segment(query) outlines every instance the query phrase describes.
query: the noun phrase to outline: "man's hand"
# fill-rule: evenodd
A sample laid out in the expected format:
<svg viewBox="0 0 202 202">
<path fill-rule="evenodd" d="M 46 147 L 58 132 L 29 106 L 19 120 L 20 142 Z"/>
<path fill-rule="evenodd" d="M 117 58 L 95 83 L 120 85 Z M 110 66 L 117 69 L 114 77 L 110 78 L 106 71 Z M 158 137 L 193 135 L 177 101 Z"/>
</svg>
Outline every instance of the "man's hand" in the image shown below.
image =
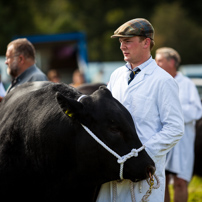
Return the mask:
<svg viewBox="0 0 202 202">
<path fill-rule="evenodd" d="M 2 101 L 3 97 L 0 96 L 0 103 Z"/>
</svg>

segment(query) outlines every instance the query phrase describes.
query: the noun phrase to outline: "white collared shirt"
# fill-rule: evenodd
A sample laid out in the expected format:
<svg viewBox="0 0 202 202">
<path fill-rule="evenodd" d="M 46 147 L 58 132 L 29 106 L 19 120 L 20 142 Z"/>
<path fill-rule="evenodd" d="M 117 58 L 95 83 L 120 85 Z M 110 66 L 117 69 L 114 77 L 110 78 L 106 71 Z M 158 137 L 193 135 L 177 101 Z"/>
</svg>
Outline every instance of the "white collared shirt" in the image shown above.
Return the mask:
<svg viewBox="0 0 202 202">
<path fill-rule="evenodd" d="M 153 61 L 152 56 L 150 56 L 150 58 L 146 61 L 140 65 L 132 69 L 130 64 L 128 61 L 125 66 L 125 67 L 132 71 L 136 71 L 139 67 L 140 70 L 142 70 L 147 66 Z"/>
</svg>

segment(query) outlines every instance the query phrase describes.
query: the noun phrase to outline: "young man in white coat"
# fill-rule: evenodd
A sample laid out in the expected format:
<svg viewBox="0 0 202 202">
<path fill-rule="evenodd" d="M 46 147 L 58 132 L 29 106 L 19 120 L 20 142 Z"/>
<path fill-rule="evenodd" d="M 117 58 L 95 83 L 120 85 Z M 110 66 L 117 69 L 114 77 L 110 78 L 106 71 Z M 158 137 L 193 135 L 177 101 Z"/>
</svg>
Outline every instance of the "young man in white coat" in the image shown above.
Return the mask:
<svg viewBox="0 0 202 202">
<path fill-rule="evenodd" d="M 111 38 L 119 38 L 120 48 L 123 53 L 124 59 L 127 63 L 123 66 L 117 69 L 112 74 L 108 86 L 114 97 L 118 100 L 128 109 L 131 114 L 135 124 L 137 133 L 142 143 L 146 147 L 146 151 L 154 161 L 156 166 L 156 174 L 160 182 L 160 187 L 157 189 L 153 189 L 149 199 L 150 202 L 164 202 L 165 184 L 165 161 L 167 152 L 179 141 L 183 134 L 184 124 L 181 107 L 178 94 L 178 86 L 173 77 L 157 65 L 154 59 L 152 59 L 151 50 L 154 44 L 154 30 L 151 24 L 146 19 L 138 18 L 126 22 L 115 31 Z M 135 201 L 131 197 L 130 190 L 130 184 L 129 180 L 125 180 L 118 184 L 116 195 L 116 202 L 128 202 Z M 97 199 L 98 202 L 108 202 L 113 200 L 113 191 L 112 182 L 109 182 L 102 185 L 100 192 Z M 139 202 L 148 190 L 149 186 L 146 180 L 134 184 L 134 193 L 136 202 Z M 134 74 L 134 78 L 130 78 L 131 73 L 135 71 L 140 73 Z"/>
<path fill-rule="evenodd" d="M 188 182 L 190 182 L 192 177 L 194 162 L 194 152 L 195 130 L 195 123 L 202 115 L 202 111 L 200 98 L 197 90 L 194 83 L 188 78 L 182 75 L 178 70 L 181 60 L 180 56 L 176 50 L 166 47 L 162 47 L 164 48 L 157 49 L 155 58 L 158 65 L 166 71 L 173 77 L 174 77 L 179 86 L 179 96 L 183 112 L 184 118 L 184 126 L 185 124 L 184 134 L 182 138 L 172 150 L 168 153 L 166 163 L 166 187 L 165 202 L 170 202 L 169 188 L 168 190 L 169 180 L 170 176 L 173 176 L 174 180 L 174 202 L 187 202 L 188 198 Z"/>
</svg>

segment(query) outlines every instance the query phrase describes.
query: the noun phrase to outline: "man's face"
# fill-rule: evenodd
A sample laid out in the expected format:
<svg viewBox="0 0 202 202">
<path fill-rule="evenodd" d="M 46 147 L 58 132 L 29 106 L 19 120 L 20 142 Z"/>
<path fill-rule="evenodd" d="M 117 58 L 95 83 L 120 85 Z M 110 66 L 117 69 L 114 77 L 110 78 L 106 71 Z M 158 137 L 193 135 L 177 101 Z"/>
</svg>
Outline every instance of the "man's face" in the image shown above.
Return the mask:
<svg viewBox="0 0 202 202">
<path fill-rule="evenodd" d="M 163 54 L 159 53 L 157 53 L 155 57 L 156 62 L 158 66 L 159 66 L 163 69 L 169 73 L 171 68 L 172 62 L 171 64 L 171 60 L 168 60 Z"/>
<path fill-rule="evenodd" d="M 120 44 L 120 49 L 122 50 L 124 57 L 124 59 L 125 61 L 131 63 L 129 64 L 134 64 L 135 66 L 141 64 L 142 61 L 141 60 L 144 53 L 143 51 L 144 49 L 144 40 L 140 42 L 140 38 L 137 36 L 133 36 L 135 37 L 126 38 L 128 37 L 119 38 Z"/>
<path fill-rule="evenodd" d="M 14 78 L 18 76 L 18 72 L 19 68 L 18 63 L 18 56 L 14 54 L 14 49 L 13 45 L 12 45 L 8 47 L 6 53 L 6 59 L 5 63 L 8 67 L 7 69 L 7 73 L 13 77 Z"/>
</svg>

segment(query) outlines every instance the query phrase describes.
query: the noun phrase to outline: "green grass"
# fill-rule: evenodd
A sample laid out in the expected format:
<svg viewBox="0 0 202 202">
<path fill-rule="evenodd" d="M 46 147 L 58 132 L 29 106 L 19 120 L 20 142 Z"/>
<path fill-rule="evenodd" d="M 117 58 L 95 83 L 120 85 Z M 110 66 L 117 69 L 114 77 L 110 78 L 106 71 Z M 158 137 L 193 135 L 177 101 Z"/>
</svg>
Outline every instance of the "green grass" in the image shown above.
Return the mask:
<svg viewBox="0 0 202 202">
<path fill-rule="evenodd" d="M 188 187 L 189 196 L 188 198 L 188 202 L 202 202 L 202 178 L 195 176 L 194 176 L 191 181 Z M 172 185 L 169 185 L 169 187 L 171 198 L 171 202 L 173 202 L 173 192 Z"/>
</svg>

